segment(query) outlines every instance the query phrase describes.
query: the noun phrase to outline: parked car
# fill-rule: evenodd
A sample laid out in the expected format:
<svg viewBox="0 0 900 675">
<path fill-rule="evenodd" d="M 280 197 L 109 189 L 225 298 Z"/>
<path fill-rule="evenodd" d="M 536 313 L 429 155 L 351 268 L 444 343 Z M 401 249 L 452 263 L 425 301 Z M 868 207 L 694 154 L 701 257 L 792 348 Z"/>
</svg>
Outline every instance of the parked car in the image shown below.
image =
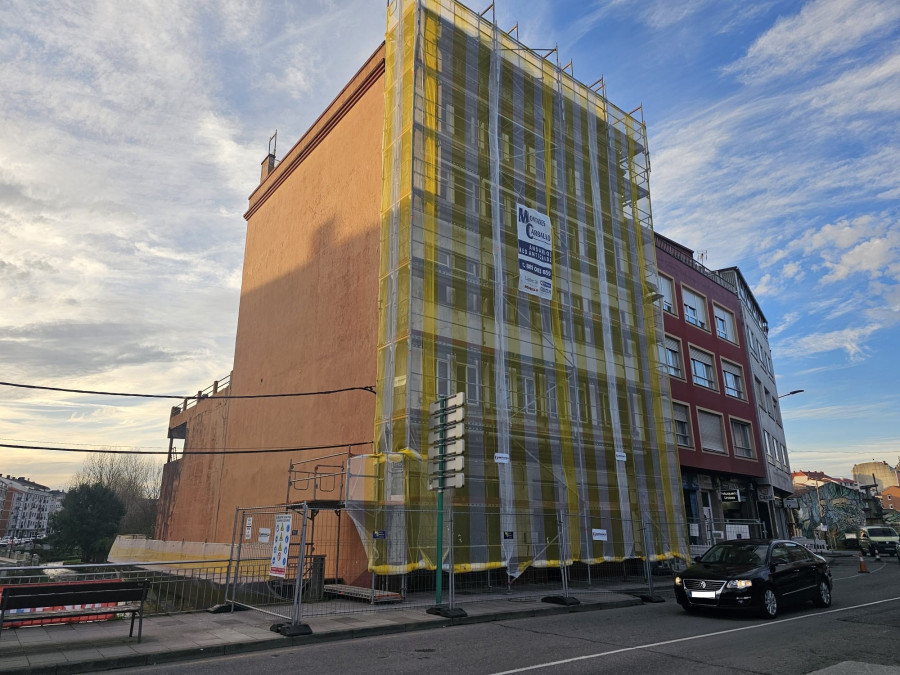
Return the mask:
<svg viewBox="0 0 900 675">
<path fill-rule="evenodd" d="M 892 528 L 888 526 L 867 526 L 859 528 L 857 535 L 860 549 L 864 555 L 874 556 L 876 552 L 891 556 L 898 555 L 898 542 L 900 542 L 900 535 Z"/>
<path fill-rule="evenodd" d="M 731 609 L 755 611 L 770 619 L 777 617 L 782 604 L 811 601 L 818 607 L 828 607 L 831 603 L 832 578 L 830 567 L 825 559 L 793 541 L 781 540 L 735 539 L 714 545 L 692 565 L 675 577 L 675 592 L 677 600 L 687 612 L 705 609 Z"/>
</svg>

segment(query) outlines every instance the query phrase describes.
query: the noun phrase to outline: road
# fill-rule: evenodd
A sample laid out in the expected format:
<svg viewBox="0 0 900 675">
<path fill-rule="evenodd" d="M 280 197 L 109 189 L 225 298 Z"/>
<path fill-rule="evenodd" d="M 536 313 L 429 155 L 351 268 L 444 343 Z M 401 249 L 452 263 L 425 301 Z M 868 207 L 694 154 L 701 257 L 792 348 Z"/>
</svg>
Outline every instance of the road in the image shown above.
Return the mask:
<svg viewBox="0 0 900 675">
<path fill-rule="evenodd" d="M 867 562 L 871 574 L 858 574 L 856 558 L 841 558 L 831 564 L 835 583 L 831 609 L 816 609 L 809 603 L 784 610 L 777 620 L 767 621 L 748 615 L 713 614 L 687 615 L 668 593 L 666 602 L 627 608 L 480 624 L 314 645 L 134 670 L 145 673 L 180 673 L 225 675 L 252 672 L 313 673 L 317 675 L 442 674 L 512 675 L 519 673 L 562 675 L 633 672 L 701 675 L 725 673 L 760 673 L 787 674 L 810 673 L 845 661 L 896 667 L 890 670 L 872 669 L 875 673 L 900 672 L 900 566 L 896 557 L 880 563 Z M 841 672 L 866 672 L 854 664 Z"/>
</svg>

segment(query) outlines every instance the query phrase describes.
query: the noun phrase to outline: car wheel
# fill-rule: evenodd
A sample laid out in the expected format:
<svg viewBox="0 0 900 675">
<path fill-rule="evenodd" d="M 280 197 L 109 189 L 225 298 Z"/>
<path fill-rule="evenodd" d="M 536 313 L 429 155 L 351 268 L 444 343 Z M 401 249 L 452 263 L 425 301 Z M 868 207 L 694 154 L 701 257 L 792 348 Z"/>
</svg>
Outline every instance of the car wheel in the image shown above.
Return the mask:
<svg viewBox="0 0 900 675">
<path fill-rule="evenodd" d="M 814 597 L 813 601 L 814 605 L 821 608 L 828 608 L 831 604 L 831 590 L 826 580 L 821 578 L 818 583 L 815 599 Z"/>
<path fill-rule="evenodd" d="M 684 611 L 690 614 L 694 614 L 697 610 L 687 602 L 681 602 L 678 604 L 680 604 Z"/>
<path fill-rule="evenodd" d="M 770 619 L 776 618 L 778 611 L 778 599 L 773 588 L 769 587 L 764 589 L 762 597 L 761 613 L 763 618 Z"/>
</svg>

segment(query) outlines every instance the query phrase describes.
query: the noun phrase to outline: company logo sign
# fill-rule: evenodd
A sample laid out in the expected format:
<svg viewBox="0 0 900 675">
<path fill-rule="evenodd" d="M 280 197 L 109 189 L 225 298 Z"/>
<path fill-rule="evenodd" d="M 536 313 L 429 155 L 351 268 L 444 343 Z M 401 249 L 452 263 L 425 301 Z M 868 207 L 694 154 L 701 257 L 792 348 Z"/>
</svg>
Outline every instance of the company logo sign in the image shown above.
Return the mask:
<svg viewBox="0 0 900 675">
<path fill-rule="evenodd" d="M 547 215 L 518 203 L 516 207 L 518 236 L 518 255 L 520 276 L 519 290 L 546 299 L 552 299 L 552 228 L 550 219 Z"/>
</svg>

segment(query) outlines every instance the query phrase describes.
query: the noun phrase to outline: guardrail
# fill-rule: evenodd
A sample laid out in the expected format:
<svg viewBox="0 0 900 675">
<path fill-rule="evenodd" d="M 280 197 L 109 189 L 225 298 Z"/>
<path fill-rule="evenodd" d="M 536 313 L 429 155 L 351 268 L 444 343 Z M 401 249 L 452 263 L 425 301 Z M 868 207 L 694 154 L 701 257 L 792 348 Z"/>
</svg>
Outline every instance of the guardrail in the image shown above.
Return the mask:
<svg viewBox="0 0 900 675">
<path fill-rule="evenodd" d="M 124 563 L 84 564 L 65 566 L 56 564 L 50 565 L 6 567 L 0 568 L 0 587 L 28 583 L 43 583 L 53 581 L 85 581 L 111 579 L 130 580 L 148 578 L 150 589 L 145 607 L 145 614 L 166 614 L 204 610 L 224 600 L 226 582 L 230 560 L 212 560 Z"/>
<path fill-rule="evenodd" d="M 185 397 L 181 406 L 173 406 L 171 410 L 171 415 L 175 416 L 198 404 L 200 400 L 211 397 L 221 392 L 230 387 L 231 372 L 227 376 L 215 381 L 211 385 L 204 389 L 197 392 L 196 396 Z"/>
</svg>

